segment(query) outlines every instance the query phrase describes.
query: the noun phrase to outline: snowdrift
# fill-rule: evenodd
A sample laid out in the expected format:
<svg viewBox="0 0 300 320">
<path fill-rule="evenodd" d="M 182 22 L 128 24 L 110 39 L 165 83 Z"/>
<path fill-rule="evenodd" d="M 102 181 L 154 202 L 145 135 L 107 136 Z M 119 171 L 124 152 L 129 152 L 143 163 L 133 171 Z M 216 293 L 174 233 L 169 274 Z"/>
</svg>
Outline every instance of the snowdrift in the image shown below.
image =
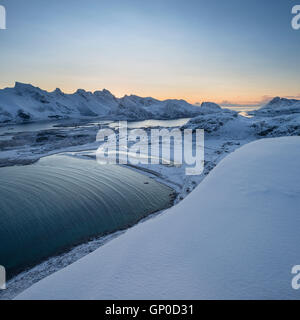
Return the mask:
<svg viewBox="0 0 300 320">
<path fill-rule="evenodd" d="M 17 299 L 279 299 L 300 298 L 300 292 L 292 289 L 291 284 L 293 276 L 291 272 L 293 266 L 299 264 L 300 222 L 300 168 L 299 164 L 300 150 L 300 137 L 286 137 L 282 138 L 261 140 L 248 144 L 226 157 L 186 199 L 162 215 L 138 225 L 94 252 L 64 269 L 46 278 L 19 295 Z"/>
</svg>

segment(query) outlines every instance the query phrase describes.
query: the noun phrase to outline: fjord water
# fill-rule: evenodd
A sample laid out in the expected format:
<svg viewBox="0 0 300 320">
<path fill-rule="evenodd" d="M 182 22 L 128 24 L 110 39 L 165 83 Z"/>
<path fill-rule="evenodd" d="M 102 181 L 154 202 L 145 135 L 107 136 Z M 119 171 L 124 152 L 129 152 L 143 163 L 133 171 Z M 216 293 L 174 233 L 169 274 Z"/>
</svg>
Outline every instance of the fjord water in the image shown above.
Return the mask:
<svg viewBox="0 0 300 320">
<path fill-rule="evenodd" d="M 0 265 L 5 266 L 9 276 L 48 257 L 96 236 L 104 235 L 130 226 L 149 214 L 169 207 L 171 202 L 172 189 L 134 171 L 124 167 L 114 165 L 108 166 L 101 166 L 94 160 L 88 160 L 76 158 L 66 155 L 57 155 L 44 158 L 32 165 L 26 166 L 0 168 L 1 181 L 0 186 Z"/>
</svg>

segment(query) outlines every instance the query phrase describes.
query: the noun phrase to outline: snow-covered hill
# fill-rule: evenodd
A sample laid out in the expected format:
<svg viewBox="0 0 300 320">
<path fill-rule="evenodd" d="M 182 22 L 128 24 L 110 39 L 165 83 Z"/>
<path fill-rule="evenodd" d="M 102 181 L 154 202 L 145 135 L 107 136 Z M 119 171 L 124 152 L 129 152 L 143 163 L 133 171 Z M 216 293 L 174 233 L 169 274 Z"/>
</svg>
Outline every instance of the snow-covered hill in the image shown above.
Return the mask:
<svg viewBox="0 0 300 320">
<path fill-rule="evenodd" d="M 275 137 L 296 135 L 300 135 L 300 100 L 280 98 L 276 97 L 266 105 L 261 108 L 257 110 L 252 112 L 254 122 L 251 128 L 254 128 L 256 135 L 264 137 Z"/>
<path fill-rule="evenodd" d="M 187 198 L 164 214 L 137 226 L 80 260 L 34 285 L 17 298 L 22 299 L 300 299 L 299 292 L 292 289 L 291 283 L 293 276 L 291 272 L 293 266 L 299 264 L 300 222 L 299 208 L 300 204 L 300 168 L 299 164 L 300 150 L 300 137 L 284 137 L 286 138 L 264 139 L 248 144 L 225 158 Z"/>
<path fill-rule="evenodd" d="M 0 123 L 23 122 L 55 119 L 97 117 L 110 117 L 114 119 L 119 118 L 131 120 L 160 119 L 172 119 L 184 117 L 193 117 L 199 114 L 199 107 L 193 106 L 182 100 L 171 100 L 161 101 L 151 98 L 143 98 L 135 96 L 126 96 L 122 98 L 117 98 L 107 90 L 93 92 L 87 92 L 84 90 L 78 90 L 73 94 L 65 94 L 59 88 L 52 92 L 48 92 L 28 84 L 17 83 L 14 88 L 7 88 L 0 91 Z"/>
<path fill-rule="evenodd" d="M 221 108 L 217 105 L 212 103 L 206 103 L 202 104 L 199 115 L 191 119 L 182 129 L 204 129 L 208 137 L 209 136 L 219 136 L 234 137 L 241 139 L 252 136 L 257 138 L 266 137 L 270 137 L 293 136 L 300 135 L 300 100 L 286 99 L 277 97 L 261 108 L 257 110 L 249 112 L 250 117 L 241 116 L 237 112 L 230 110 Z"/>
<path fill-rule="evenodd" d="M 207 135 L 213 134 L 212 135 L 220 134 L 220 130 L 228 123 L 233 121 L 237 124 L 237 121 L 241 120 L 237 112 L 227 109 L 223 109 L 218 105 L 214 103 L 206 102 L 201 105 L 200 110 L 200 115 L 191 119 L 190 121 L 181 128 L 182 130 L 186 129 L 190 129 L 194 130 L 199 129 L 204 129 Z"/>
<path fill-rule="evenodd" d="M 300 113 L 300 100 L 282 98 L 278 97 L 276 97 L 273 99 L 267 104 L 261 108 L 257 110 L 251 112 L 251 114 L 258 116 L 272 116 L 270 117 L 281 115 L 288 115 L 296 113 Z"/>
</svg>

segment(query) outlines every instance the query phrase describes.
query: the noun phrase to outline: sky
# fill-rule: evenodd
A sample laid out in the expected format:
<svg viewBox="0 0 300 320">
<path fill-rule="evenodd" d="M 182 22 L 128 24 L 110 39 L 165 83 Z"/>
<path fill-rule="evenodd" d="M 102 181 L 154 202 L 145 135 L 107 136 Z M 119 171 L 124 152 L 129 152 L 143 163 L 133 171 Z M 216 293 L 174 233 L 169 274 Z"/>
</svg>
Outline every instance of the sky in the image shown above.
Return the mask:
<svg viewBox="0 0 300 320">
<path fill-rule="evenodd" d="M 184 99 L 192 103 L 212 101 L 226 105 L 251 105 L 262 104 L 275 96 L 300 98 L 300 32 L 291 28 L 292 10 L 293 5 L 300 4 L 300 0 L 170 0 L 84 0 L 0 0 L 0 5 L 5 6 L 7 14 L 7 30 L 0 30 L 0 88 L 13 86 L 15 81 L 33 84 L 47 90 L 54 90 L 57 86 L 66 92 L 73 92 L 80 88 L 90 91 L 106 88 L 116 95 L 134 94 L 162 99 L 173 98 Z"/>
</svg>

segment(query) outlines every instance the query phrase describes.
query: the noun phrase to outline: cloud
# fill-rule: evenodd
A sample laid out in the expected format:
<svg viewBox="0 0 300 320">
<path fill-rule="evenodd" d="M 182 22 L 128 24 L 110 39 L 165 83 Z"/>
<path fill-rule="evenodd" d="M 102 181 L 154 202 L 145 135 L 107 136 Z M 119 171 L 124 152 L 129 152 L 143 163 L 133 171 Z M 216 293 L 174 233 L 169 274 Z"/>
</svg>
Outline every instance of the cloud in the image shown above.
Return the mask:
<svg viewBox="0 0 300 320">
<path fill-rule="evenodd" d="M 256 107 L 260 107 L 266 104 L 274 98 L 275 97 L 271 96 L 265 95 L 266 96 L 262 96 L 260 100 L 256 101 L 252 101 L 239 103 L 234 102 L 226 100 L 225 100 L 219 103 L 222 107 L 227 107 L 231 108 L 238 107 L 251 107 L 255 108 Z"/>
<path fill-rule="evenodd" d="M 294 96 L 285 96 L 285 98 L 292 99 L 300 99 L 300 93 Z"/>
</svg>

